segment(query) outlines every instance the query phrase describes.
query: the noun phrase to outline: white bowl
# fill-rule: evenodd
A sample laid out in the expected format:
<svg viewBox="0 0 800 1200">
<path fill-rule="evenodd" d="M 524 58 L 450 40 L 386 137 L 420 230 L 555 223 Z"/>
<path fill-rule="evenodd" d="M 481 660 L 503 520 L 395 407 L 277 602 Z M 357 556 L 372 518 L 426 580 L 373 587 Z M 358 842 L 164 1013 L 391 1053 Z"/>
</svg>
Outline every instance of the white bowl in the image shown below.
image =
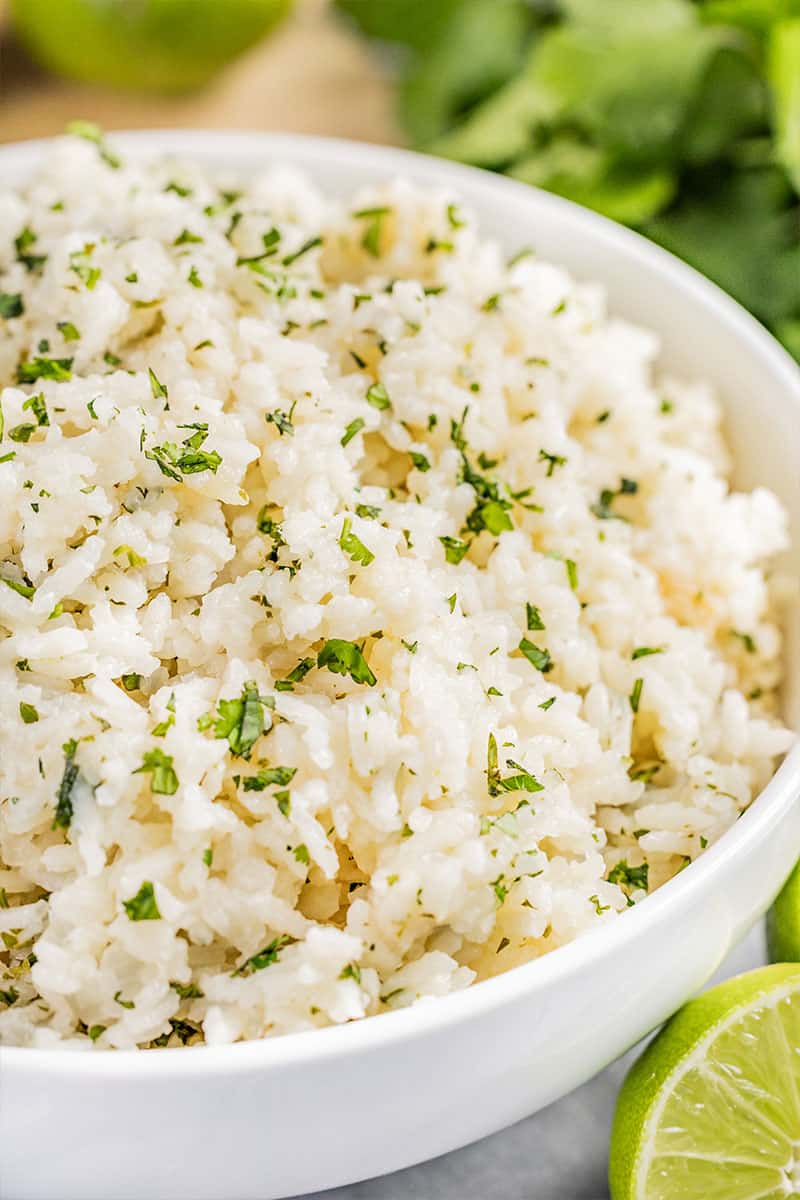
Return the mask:
<svg viewBox="0 0 800 1200">
<path fill-rule="evenodd" d="M 693 865 L 619 920 L 549 955 L 458 994 L 349 1025 L 215 1049 L 75 1053 L 11 1048 L 0 1049 L 0 1194 L 9 1200 L 271 1200 L 386 1173 L 470 1142 L 532 1113 L 580 1084 L 652 1029 L 702 985 L 773 898 L 800 852 L 800 747 L 796 747 L 739 823 Z M 127 156 L 184 154 L 219 165 L 249 169 L 273 159 L 291 163 L 334 192 L 402 173 L 421 184 L 454 186 L 478 213 L 484 230 L 512 250 L 528 244 L 581 277 L 604 282 L 614 310 L 660 332 L 670 370 L 712 379 L 724 400 L 740 486 L 767 484 L 790 510 L 793 526 L 795 572 L 800 562 L 800 371 L 778 344 L 734 302 L 686 266 L 634 234 L 568 202 L 497 176 L 397 150 L 296 136 L 173 131 L 114 137 Z M 20 183 L 45 150 L 43 142 L 0 148 L 0 180 Z M 800 689 L 800 638 L 789 630 L 787 709 L 796 721 Z"/>
</svg>

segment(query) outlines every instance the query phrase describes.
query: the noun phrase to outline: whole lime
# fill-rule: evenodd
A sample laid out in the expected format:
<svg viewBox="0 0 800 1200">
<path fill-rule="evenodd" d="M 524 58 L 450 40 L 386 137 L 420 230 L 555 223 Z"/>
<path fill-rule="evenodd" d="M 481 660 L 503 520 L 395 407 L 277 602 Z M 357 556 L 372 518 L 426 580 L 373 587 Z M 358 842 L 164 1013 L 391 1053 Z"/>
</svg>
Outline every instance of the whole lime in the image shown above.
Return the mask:
<svg viewBox="0 0 800 1200">
<path fill-rule="evenodd" d="M 268 33 L 290 10 L 293 0 L 12 0 L 11 9 L 16 31 L 34 59 L 49 70 L 84 81 L 124 88 L 170 93 L 184 92 L 200 87 L 226 65 Z"/>
</svg>

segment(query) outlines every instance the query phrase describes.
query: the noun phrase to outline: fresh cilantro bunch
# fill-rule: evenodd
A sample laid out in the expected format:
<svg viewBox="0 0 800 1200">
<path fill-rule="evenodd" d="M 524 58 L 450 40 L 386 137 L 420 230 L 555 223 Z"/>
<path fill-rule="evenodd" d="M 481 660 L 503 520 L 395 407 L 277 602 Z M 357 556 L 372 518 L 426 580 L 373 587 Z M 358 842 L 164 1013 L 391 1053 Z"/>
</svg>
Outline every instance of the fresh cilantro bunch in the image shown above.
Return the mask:
<svg viewBox="0 0 800 1200">
<path fill-rule="evenodd" d="M 707 274 L 763 320 L 800 360 L 800 0 L 336 0 L 368 37 L 390 45 L 399 83 L 399 112 L 412 141 L 430 152 L 504 172 L 588 206 L 641 231 Z"/>
</svg>

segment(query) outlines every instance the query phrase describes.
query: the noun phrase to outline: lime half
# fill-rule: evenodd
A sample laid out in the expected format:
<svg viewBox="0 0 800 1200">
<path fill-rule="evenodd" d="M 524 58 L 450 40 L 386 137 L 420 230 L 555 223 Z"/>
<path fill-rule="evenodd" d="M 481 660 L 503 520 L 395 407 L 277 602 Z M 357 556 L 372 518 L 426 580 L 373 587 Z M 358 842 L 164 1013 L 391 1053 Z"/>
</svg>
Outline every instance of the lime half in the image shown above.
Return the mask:
<svg viewBox="0 0 800 1200">
<path fill-rule="evenodd" d="M 610 1181 L 613 1200 L 782 1200 L 800 1195 L 800 965 L 776 964 L 729 980 L 687 1004 L 671 1019 L 630 1070 L 619 1097 L 611 1138 Z"/>
<path fill-rule="evenodd" d="M 33 57 L 48 69 L 82 81 L 166 93 L 178 93 L 202 86 L 222 68 L 268 33 L 290 11 L 292 0 L 10 0 L 16 31 Z"/>
<path fill-rule="evenodd" d="M 800 863 L 798 863 L 779 895 L 767 918 L 767 940 L 769 957 L 772 962 L 800 962 Z"/>
</svg>

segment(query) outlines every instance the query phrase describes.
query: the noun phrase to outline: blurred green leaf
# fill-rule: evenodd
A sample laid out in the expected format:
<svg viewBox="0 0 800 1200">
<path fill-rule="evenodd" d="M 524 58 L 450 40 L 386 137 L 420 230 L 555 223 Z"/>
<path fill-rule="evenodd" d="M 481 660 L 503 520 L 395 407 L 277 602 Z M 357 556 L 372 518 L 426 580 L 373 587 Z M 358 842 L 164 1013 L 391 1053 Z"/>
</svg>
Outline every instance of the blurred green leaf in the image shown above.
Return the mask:
<svg viewBox="0 0 800 1200">
<path fill-rule="evenodd" d="M 687 164 L 704 164 L 724 155 L 738 140 L 757 134 L 763 126 L 768 110 L 768 93 L 756 64 L 741 48 L 722 47 L 711 59 L 685 116 L 680 137 L 679 155 Z"/>
<path fill-rule="evenodd" d="M 437 44 L 448 31 L 452 23 L 459 13 L 463 0 L 335 0 L 336 7 L 356 22 L 361 31 L 369 37 L 405 45 L 424 52 Z"/>
<path fill-rule="evenodd" d="M 632 168 L 623 163 L 615 162 L 607 152 L 567 136 L 561 136 L 511 169 L 510 174 L 523 181 L 544 188 L 573 201 L 590 207 L 612 219 L 634 225 L 643 224 L 664 208 L 673 198 L 677 182 L 674 173 L 664 168 Z"/>
<path fill-rule="evenodd" d="M 784 165 L 793 181 L 796 190 L 800 192 L 800 17 L 780 22 L 772 28 L 768 56 L 768 78 L 773 94 L 776 130 L 776 152 L 778 160 Z"/>
<path fill-rule="evenodd" d="M 400 91 L 401 116 L 416 142 L 427 143 L 444 132 L 466 107 L 482 100 L 506 81 L 520 66 L 531 25 L 530 9 L 522 0 L 462 0 L 457 19 L 448 27 L 448 36 L 440 39 L 427 55 L 418 57 L 411 67 Z"/>
<path fill-rule="evenodd" d="M 544 38 L 536 56 L 535 79 L 540 86 L 560 96 L 566 115 L 599 143 L 632 160 L 652 163 L 668 161 L 679 156 L 679 136 L 693 101 L 712 62 L 731 36 L 725 31 L 689 24 L 664 31 L 658 25 L 653 33 L 636 30 L 629 33 L 623 25 L 594 30 L 582 27 L 563 27 Z"/>
<path fill-rule="evenodd" d="M 643 230 L 653 239 L 706 274 L 768 324 L 800 319 L 800 243 L 797 232 L 800 215 L 784 174 L 776 168 L 757 170 L 701 173 L 693 192 L 667 213 L 645 225 Z"/>
<path fill-rule="evenodd" d="M 767 33 L 774 22 L 793 15 L 800 15 L 800 0 L 704 0 L 700 7 L 701 19 L 708 23 L 733 25 L 757 34 Z"/>
</svg>

